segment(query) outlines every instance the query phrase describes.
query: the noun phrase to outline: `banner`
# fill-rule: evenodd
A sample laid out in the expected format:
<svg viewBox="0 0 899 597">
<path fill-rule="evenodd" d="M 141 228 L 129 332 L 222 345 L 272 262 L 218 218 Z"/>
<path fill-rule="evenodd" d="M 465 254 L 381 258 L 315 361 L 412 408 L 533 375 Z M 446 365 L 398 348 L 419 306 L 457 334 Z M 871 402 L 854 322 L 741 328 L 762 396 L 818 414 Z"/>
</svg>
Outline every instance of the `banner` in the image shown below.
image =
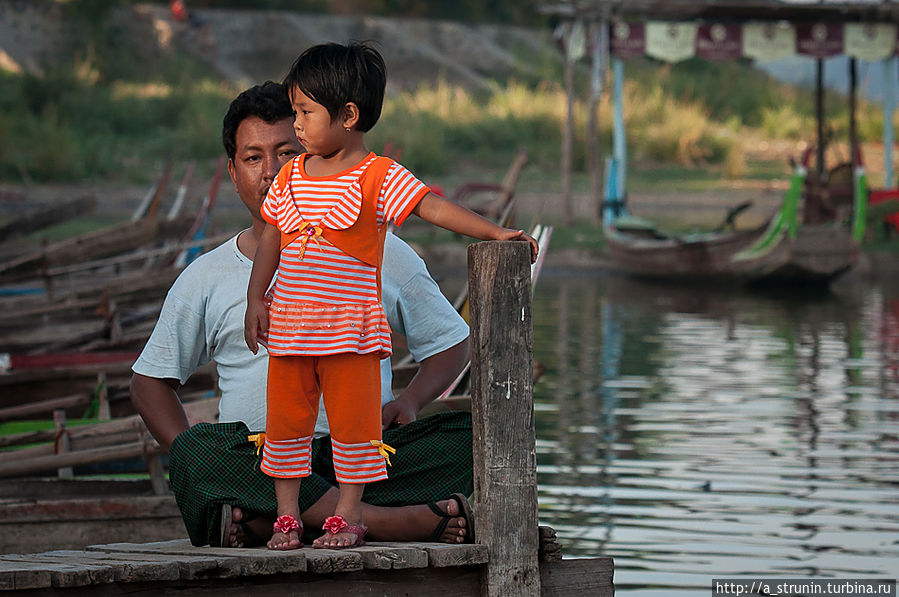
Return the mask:
<svg viewBox="0 0 899 597">
<path fill-rule="evenodd" d="M 896 25 L 881 23 L 846 23 L 844 27 L 844 53 L 851 57 L 869 61 L 875 61 L 882 60 L 892 55 L 895 50 L 897 35 Z"/>
<path fill-rule="evenodd" d="M 742 39 L 744 56 L 758 61 L 767 62 L 786 58 L 796 55 L 796 31 L 792 24 L 780 22 L 782 23 L 748 23 L 744 25 Z"/>
<path fill-rule="evenodd" d="M 717 23 L 700 25 L 697 32 L 696 43 L 696 55 L 701 58 L 713 61 L 732 60 L 740 57 L 742 53 L 742 28 L 738 25 L 726 25 Z"/>
<path fill-rule="evenodd" d="M 797 47 L 797 53 L 818 58 L 824 58 L 841 54 L 843 50 L 843 28 L 840 24 L 814 23 L 800 23 L 796 25 Z"/>
<path fill-rule="evenodd" d="M 693 23 L 655 22 L 646 22 L 646 54 L 657 59 L 669 62 L 677 62 L 694 56 L 697 26 Z"/>
<path fill-rule="evenodd" d="M 628 59 L 643 56 L 646 51 L 645 24 L 641 22 L 628 22 L 620 21 L 611 24 L 609 37 L 612 56 L 619 59 Z"/>
</svg>

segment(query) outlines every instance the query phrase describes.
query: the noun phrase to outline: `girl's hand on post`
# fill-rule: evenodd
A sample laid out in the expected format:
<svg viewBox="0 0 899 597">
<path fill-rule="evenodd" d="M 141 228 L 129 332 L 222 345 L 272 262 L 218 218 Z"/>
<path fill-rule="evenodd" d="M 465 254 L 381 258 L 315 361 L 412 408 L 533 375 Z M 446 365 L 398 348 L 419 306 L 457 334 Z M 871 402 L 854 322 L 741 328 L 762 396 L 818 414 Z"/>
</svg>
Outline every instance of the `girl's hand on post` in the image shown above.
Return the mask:
<svg viewBox="0 0 899 597">
<path fill-rule="evenodd" d="M 498 234 L 496 241 L 497 240 L 509 240 L 526 241 L 530 244 L 531 252 L 531 263 L 535 262 L 538 256 L 539 246 L 536 240 L 530 235 L 523 230 L 504 229 Z"/>
</svg>

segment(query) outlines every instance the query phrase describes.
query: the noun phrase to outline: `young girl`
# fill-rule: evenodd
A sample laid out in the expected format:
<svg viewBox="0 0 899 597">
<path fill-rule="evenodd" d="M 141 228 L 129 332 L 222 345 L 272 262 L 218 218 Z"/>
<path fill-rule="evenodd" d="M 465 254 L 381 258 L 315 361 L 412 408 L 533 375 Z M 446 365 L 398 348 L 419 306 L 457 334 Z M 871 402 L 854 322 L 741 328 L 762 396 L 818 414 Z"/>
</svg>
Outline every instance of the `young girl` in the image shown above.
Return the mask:
<svg viewBox="0 0 899 597">
<path fill-rule="evenodd" d="M 261 212 L 267 223 L 256 253 L 248 289 L 245 334 L 246 343 L 255 354 L 258 340 L 264 341 L 269 353 L 266 432 L 261 469 L 274 478 L 279 515 L 269 549 L 295 549 L 303 546 L 298 497 L 301 478 L 310 474 L 309 453 L 321 393 L 331 429 L 334 468 L 341 493 L 334 513 L 324 521 L 325 534 L 314 542 L 315 547 L 342 548 L 362 545 L 366 530 L 360 513 L 364 484 L 384 479 L 391 448 L 381 443 L 379 360 L 391 355 L 390 331 L 380 300 L 380 267 L 386 227 L 391 220 L 400 225 L 410 213 L 455 232 L 487 240 L 525 240 L 531 244 L 532 260 L 536 258 L 537 242 L 522 231 L 502 228 L 451 202 L 440 199 L 400 164 L 369 152 L 362 137 L 379 119 L 386 82 L 386 67 L 379 53 L 365 43 L 315 45 L 298 57 L 283 83 L 296 114 L 294 129 L 306 152 L 286 164 L 272 183 Z M 277 279 L 268 296 L 266 292 L 277 269 Z"/>
</svg>

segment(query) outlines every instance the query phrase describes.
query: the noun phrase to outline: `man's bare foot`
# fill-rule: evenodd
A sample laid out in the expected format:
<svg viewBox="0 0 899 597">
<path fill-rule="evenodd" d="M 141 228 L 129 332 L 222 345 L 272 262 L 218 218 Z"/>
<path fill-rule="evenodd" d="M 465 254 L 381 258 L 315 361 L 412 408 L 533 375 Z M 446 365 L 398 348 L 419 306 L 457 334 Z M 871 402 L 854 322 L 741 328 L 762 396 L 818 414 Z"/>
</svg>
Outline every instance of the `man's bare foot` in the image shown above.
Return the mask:
<svg viewBox="0 0 899 597">
<path fill-rule="evenodd" d="M 271 539 L 273 521 L 250 513 L 246 513 L 240 508 L 235 505 L 232 509 L 232 523 L 229 530 L 228 545 L 232 547 L 255 547 L 264 545 Z"/>
<path fill-rule="evenodd" d="M 454 499 L 448 499 L 436 502 L 437 507 L 446 514 L 452 517 L 448 520 L 445 528 L 439 537 L 440 542 L 453 544 L 464 543 L 467 532 L 465 518 L 461 516 L 459 505 Z M 432 519 L 436 518 L 436 514 L 427 509 L 428 514 Z M 439 524 L 440 520 L 438 517 L 435 522 L 434 529 Z"/>
</svg>

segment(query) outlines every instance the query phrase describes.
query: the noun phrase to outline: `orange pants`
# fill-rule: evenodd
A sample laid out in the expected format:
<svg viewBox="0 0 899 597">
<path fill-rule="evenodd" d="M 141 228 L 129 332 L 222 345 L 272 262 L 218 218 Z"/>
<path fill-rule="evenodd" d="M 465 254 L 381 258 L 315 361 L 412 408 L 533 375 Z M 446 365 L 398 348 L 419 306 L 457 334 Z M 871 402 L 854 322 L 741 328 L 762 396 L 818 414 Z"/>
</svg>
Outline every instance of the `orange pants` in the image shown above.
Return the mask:
<svg viewBox="0 0 899 597">
<path fill-rule="evenodd" d="M 269 356 L 267 396 L 266 434 L 261 470 L 270 476 L 282 478 L 296 478 L 310 475 L 311 444 L 319 405 L 319 395 L 323 397 L 331 433 L 334 465 L 337 481 L 344 483 L 369 483 L 387 478 L 385 460 L 371 440 L 381 440 L 380 360 L 377 353 L 369 354 L 342 353 L 324 356 Z"/>
</svg>

